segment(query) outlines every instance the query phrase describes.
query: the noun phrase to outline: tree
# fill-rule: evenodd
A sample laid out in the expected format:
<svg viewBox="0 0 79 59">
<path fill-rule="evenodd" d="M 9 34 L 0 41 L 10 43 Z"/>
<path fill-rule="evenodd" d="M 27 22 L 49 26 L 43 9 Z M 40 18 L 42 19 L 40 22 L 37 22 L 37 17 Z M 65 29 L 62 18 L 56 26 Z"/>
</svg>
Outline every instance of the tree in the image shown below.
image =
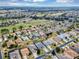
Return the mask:
<svg viewBox="0 0 79 59">
<path fill-rule="evenodd" d="M 15 27 L 12 28 L 13 32 L 13 34 L 16 30 L 16 28 Z"/>
<path fill-rule="evenodd" d="M 60 47 L 57 47 L 56 50 L 57 53 L 60 53 L 61 50 Z"/>
<path fill-rule="evenodd" d="M 23 28 L 23 26 L 19 26 L 19 29 L 22 30 Z"/>
<path fill-rule="evenodd" d="M 29 28 L 33 26 L 29 25 Z"/>
<path fill-rule="evenodd" d="M 10 33 L 9 32 L 9 30 L 7 29 L 1 29 L 1 33 L 4 34 Z"/>
<path fill-rule="evenodd" d="M 62 48 L 58 47 L 56 49 L 57 54 L 58 53 L 63 53 L 64 51 Z"/>
<path fill-rule="evenodd" d="M 15 40 L 19 37 L 15 36 L 14 39 Z"/>
<path fill-rule="evenodd" d="M 13 35 L 9 35 L 8 38 L 9 39 L 13 39 L 15 37 Z"/>
<path fill-rule="evenodd" d="M 2 45 L 2 47 L 6 47 L 7 45 L 7 43 L 5 41 Z"/>
<path fill-rule="evenodd" d="M 53 49 L 52 54 L 55 55 L 56 55 L 55 51 Z"/>
<path fill-rule="evenodd" d="M 38 48 L 37 53 L 38 54 L 40 54 L 40 50 Z"/>
<path fill-rule="evenodd" d="M 11 45 L 10 45 L 9 49 L 16 48 L 19 46 L 17 44 L 13 44 Z"/>
</svg>

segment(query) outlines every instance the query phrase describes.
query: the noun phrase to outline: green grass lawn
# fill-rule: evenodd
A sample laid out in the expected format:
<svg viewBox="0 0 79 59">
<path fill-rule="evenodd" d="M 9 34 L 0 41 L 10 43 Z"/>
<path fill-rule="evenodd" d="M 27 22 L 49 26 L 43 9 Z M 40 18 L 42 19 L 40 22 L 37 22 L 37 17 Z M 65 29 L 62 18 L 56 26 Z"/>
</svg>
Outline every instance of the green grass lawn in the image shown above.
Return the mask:
<svg viewBox="0 0 79 59">
<path fill-rule="evenodd" d="M 0 22 L 4 22 L 9 21 L 12 19 L 0 19 Z"/>
<path fill-rule="evenodd" d="M 49 46 L 52 48 L 56 48 L 57 46 L 53 44 Z"/>
<path fill-rule="evenodd" d="M 38 39 L 40 38 L 33 40 L 35 44 L 36 43 L 40 42 L 44 39 Z"/>
<path fill-rule="evenodd" d="M 5 29 L 5 28 L 10 30 L 11 31 L 14 26 L 17 30 L 19 27 L 19 26 L 23 26 L 25 30 L 26 29 L 29 28 L 30 24 L 32 26 L 34 26 L 42 24 L 43 25 L 44 24 L 48 24 L 49 23 L 50 25 L 50 22 L 46 20 L 32 20 L 32 21 L 25 23 L 21 23 L 14 25 L 13 25 L 6 27 L 0 27 L 0 35 L 1 33 L 1 29 Z"/>
<path fill-rule="evenodd" d="M 45 51 L 42 49 L 40 49 L 40 54 L 39 52 L 38 56 L 44 55 Z"/>
</svg>

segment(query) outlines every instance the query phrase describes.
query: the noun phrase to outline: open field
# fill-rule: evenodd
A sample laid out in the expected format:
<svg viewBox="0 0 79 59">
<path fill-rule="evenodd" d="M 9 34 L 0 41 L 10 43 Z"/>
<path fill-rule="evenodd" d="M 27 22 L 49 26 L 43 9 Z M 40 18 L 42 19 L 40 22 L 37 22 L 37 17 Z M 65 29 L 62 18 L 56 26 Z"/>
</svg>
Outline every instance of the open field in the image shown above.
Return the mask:
<svg viewBox="0 0 79 59">
<path fill-rule="evenodd" d="M 1 29 L 5 29 L 5 28 L 10 30 L 11 31 L 14 26 L 17 30 L 19 27 L 19 26 L 23 26 L 24 30 L 25 29 L 29 28 L 29 26 L 34 26 L 38 25 L 42 24 L 40 25 L 47 24 L 49 23 L 50 25 L 50 21 L 44 20 L 32 20 L 32 21 L 24 23 L 20 23 L 15 25 L 11 25 L 7 27 L 0 27 L 0 35 L 1 33 Z"/>
<path fill-rule="evenodd" d="M 0 23 L 3 22 L 10 21 L 7 19 L 3 20 L 5 19 L 0 19 Z"/>
</svg>

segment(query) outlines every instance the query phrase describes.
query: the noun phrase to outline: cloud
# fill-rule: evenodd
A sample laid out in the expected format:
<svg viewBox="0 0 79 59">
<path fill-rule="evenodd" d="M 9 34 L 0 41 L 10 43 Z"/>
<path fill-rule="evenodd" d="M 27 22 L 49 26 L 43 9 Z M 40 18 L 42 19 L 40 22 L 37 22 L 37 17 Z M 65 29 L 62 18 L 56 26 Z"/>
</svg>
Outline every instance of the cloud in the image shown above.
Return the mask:
<svg viewBox="0 0 79 59">
<path fill-rule="evenodd" d="M 56 0 L 57 3 L 70 3 L 74 2 L 74 0 Z"/>
<path fill-rule="evenodd" d="M 3 0 L 2 1 L 0 0 L 0 6 L 31 6 L 42 5 L 40 3 L 47 1 L 45 0 L 6 0 L 6 2 Z"/>
<path fill-rule="evenodd" d="M 19 3 L 7 2 L 8 3 L 2 2 L 0 2 L 0 6 L 14 6 L 21 5 Z"/>
<path fill-rule="evenodd" d="M 33 3 L 39 2 L 43 2 L 47 0 L 25 0 L 23 1 L 30 2 L 35 2 Z"/>
<path fill-rule="evenodd" d="M 44 2 L 46 0 L 33 0 L 33 2 Z"/>
<path fill-rule="evenodd" d="M 25 3 L 21 2 L 10 2 L 4 3 L 6 2 L 0 2 L 0 6 L 43 6 L 41 4 L 37 3 L 33 3 L 23 2 Z"/>
</svg>

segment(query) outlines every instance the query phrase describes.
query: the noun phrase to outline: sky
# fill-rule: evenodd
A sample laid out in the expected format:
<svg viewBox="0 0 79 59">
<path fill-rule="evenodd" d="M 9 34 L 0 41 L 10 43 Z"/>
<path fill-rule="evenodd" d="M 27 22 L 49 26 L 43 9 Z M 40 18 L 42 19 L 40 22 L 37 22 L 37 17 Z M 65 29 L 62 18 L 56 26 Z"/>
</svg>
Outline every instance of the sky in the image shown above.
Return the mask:
<svg viewBox="0 0 79 59">
<path fill-rule="evenodd" d="M 38 6 L 51 7 L 52 7 L 56 6 L 54 7 L 58 6 L 56 7 L 64 6 L 62 7 L 66 6 L 68 7 L 69 6 L 79 6 L 79 0 L 0 0 L 0 6 Z"/>
</svg>

